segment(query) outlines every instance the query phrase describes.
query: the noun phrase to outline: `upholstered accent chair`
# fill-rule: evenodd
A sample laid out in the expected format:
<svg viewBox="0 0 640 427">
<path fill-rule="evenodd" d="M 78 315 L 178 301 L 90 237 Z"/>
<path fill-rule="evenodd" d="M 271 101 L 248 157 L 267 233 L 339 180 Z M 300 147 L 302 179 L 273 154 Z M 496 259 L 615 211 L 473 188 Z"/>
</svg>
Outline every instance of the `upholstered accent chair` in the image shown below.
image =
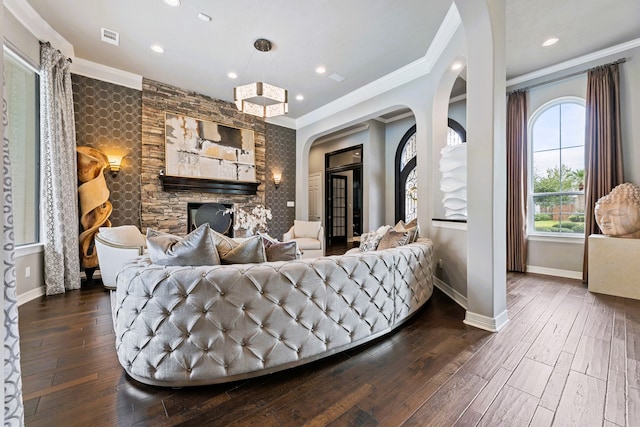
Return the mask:
<svg viewBox="0 0 640 427">
<path fill-rule="evenodd" d="M 115 227 L 100 227 L 99 232 L 95 237 L 95 249 L 97 252 L 102 281 L 106 289 L 116 289 L 116 280 L 117 274 L 125 263 L 141 255 L 145 252 L 146 244 L 146 239 L 136 226 L 130 225 Z"/>
<path fill-rule="evenodd" d="M 299 249 L 302 253 L 301 258 L 314 258 L 324 256 L 324 248 L 325 242 L 324 229 L 320 221 L 309 221 L 295 220 L 293 226 L 283 236 L 283 242 L 296 241 Z"/>
</svg>

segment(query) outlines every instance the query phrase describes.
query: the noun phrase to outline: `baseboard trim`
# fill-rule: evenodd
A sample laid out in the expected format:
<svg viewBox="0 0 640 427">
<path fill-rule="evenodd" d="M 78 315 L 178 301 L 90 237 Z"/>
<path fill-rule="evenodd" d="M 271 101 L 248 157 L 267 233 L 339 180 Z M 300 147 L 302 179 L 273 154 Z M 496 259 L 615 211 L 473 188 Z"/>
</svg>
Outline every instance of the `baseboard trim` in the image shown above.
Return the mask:
<svg viewBox="0 0 640 427">
<path fill-rule="evenodd" d="M 547 275 L 566 278 L 582 280 L 583 275 L 582 271 L 575 271 L 559 269 L 543 267 L 527 265 L 526 269 L 528 273 Z"/>
<path fill-rule="evenodd" d="M 17 296 L 18 306 L 20 306 L 26 303 L 42 296 L 45 294 L 45 288 L 43 287 L 38 287 L 38 288 L 28 291 Z"/>
<path fill-rule="evenodd" d="M 463 295 L 457 291 L 448 284 L 438 278 L 435 278 L 434 285 L 453 300 L 455 302 L 459 305 L 466 310 L 467 308 L 467 298 Z"/>
<path fill-rule="evenodd" d="M 489 317 L 475 313 L 471 312 L 467 310 L 465 318 L 464 323 L 471 326 L 491 332 L 499 332 L 509 321 L 507 309 L 495 317 Z"/>
</svg>

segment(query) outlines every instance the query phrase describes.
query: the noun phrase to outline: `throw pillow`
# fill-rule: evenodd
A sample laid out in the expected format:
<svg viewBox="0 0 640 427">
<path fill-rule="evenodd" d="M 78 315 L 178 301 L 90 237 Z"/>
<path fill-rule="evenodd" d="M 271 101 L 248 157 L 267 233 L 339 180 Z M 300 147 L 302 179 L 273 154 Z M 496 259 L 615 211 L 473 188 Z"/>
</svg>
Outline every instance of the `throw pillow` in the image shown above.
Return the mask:
<svg viewBox="0 0 640 427">
<path fill-rule="evenodd" d="M 100 236 L 105 240 L 112 243 L 128 246 L 146 246 L 146 241 L 145 237 L 135 225 L 125 225 L 124 226 L 110 227 L 100 227 L 99 230 Z"/>
<path fill-rule="evenodd" d="M 384 236 L 380 241 L 378 245 L 377 250 L 381 250 L 398 247 L 407 244 L 410 236 L 408 232 L 398 232 L 392 229 L 390 229 Z"/>
<path fill-rule="evenodd" d="M 264 247 L 261 236 L 256 235 L 238 244 L 223 255 L 221 253 L 221 259 L 223 264 L 235 264 L 258 263 L 266 262 L 266 256 Z"/>
<path fill-rule="evenodd" d="M 238 246 L 238 242 L 237 242 L 231 238 L 212 229 L 211 228 L 210 232 L 215 243 L 216 248 L 220 256 L 220 257 L 224 257 L 229 251 Z"/>
<path fill-rule="evenodd" d="M 375 251 L 377 248 L 379 243 L 383 236 L 378 234 L 375 232 L 371 232 L 365 233 L 361 236 L 361 242 L 359 247 L 360 251 L 364 252 L 369 251 Z"/>
<path fill-rule="evenodd" d="M 160 265 L 173 266 L 189 266 L 212 265 L 220 264 L 220 259 L 214 242 L 209 232 L 209 224 L 205 223 L 193 231 L 183 238 L 170 234 L 150 229 L 147 230 L 147 237 L 148 253 L 152 263 Z"/>
<path fill-rule="evenodd" d="M 287 242 L 281 242 L 271 243 L 266 249 L 266 258 L 268 262 L 277 261 L 288 261 L 297 259 L 298 257 L 297 253 L 298 253 L 297 243 L 294 241 Z"/>
<path fill-rule="evenodd" d="M 409 227 L 403 222 L 405 221 L 400 220 L 394 227 L 393 229 L 398 232 L 408 232 L 409 234 L 409 238 L 407 243 L 412 243 L 416 240 L 417 236 L 418 230 L 417 226 Z"/>
<path fill-rule="evenodd" d="M 320 230 L 321 222 L 319 221 L 308 221 L 294 220 L 294 230 L 295 238 L 318 238 L 318 234 Z"/>
</svg>

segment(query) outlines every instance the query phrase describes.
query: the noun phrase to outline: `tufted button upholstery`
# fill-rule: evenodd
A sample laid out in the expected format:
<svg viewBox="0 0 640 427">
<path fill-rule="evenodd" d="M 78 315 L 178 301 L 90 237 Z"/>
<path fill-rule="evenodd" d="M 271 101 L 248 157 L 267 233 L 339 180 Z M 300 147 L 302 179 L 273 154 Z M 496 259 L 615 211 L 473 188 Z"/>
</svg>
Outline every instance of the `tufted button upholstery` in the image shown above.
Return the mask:
<svg viewBox="0 0 640 427">
<path fill-rule="evenodd" d="M 417 243 L 377 252 L 361 252 L 339 256 L 258 264 L 187 267 L 153 265 L 147 257 L 127 263 L 118 277 L 114 314 L 118 358 L 127 373 L 143 383 L 170 386 L 183 386 L 219 383 L 267 373 L 308 362 L 363 343 L 393 329 L 427 301 L 432 292 L 432 245 L 428 239 L 420 239 Z"/>
</svg>

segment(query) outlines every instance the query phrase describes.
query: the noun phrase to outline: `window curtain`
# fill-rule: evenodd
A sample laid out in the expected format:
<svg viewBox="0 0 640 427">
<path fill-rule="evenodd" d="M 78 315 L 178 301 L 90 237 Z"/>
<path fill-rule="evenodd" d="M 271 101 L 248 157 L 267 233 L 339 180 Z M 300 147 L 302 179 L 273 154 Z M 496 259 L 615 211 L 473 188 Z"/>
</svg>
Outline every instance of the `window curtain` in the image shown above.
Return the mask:
<svg viewBox="0 0 640 427">
<path fill-rule="evenodd" d="M 527 250 L 526 230 L 527 214 L 527 102 L 527 91 L 518 91 L 510 94 L 508 98 L 507 109 L 507 267 L 508 271 L 526 272 Z"/>
<path fill-rule="evenodd" d="M 586 100 L 585 143 L 586 170 L 585 175 L 585 236 L 583 274 L 583 281 L 588 281 L 588 235 L 601 233 L 595 221 L 594 211 L 597 200 L 607 194 L 616 186 L 623 183 L 623 161 L 621 143 L 620 108 L 619 93 L 619 73 L 618 64 L 614 63 L 592 69 L 588 73 Z"/>
<path fill-rule="evenodd" d="M 41 118 L 41 229 L 43 233 L 45 282 L 47 295 L 63 293 L 67 290 L 80 288 L 79 239 L 77 189 L 76 152 L 75 131 L 70 63 L 58 50 L 54 49 L 47 43 L 42 43 L 41 48 L 41 73 L 40 78 Z"/>
<path fill-rule="evenodd" d="M 3 247 L 4 299 L 4 406 L 4 418 L 5 426 L 24 426 L 24 420 L 20 359 L 20 350 L 18 320 L 18 306 L 16 288 L 16 275 L 14 257 L 14 238 L 10 151 L 9 151 L 7 103 L 4 97 L 4 77 L 3 80 L 3 104 L 2 114 L 3 132 L 2 155 L 3 164 L 2 195 L 3 209 L 2 213 L 3 235 L 2 243 Z"/>
</svg>

